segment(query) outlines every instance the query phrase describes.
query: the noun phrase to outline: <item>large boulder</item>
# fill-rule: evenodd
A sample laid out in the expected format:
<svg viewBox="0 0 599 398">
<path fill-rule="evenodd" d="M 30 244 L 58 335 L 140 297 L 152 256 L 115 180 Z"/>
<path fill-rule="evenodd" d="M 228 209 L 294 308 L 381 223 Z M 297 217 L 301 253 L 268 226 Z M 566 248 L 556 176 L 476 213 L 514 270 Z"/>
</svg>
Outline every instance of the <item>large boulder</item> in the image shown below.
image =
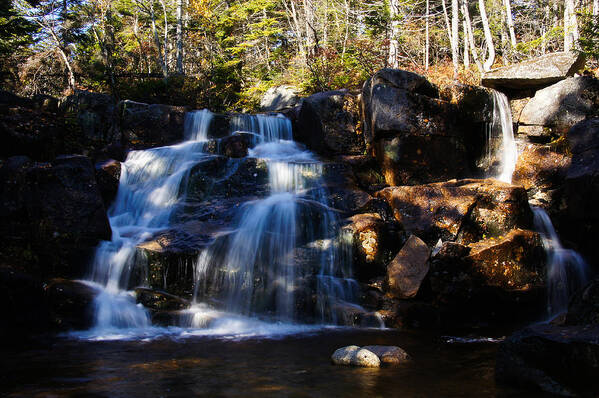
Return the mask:
<svg viewBox="0 0 599 398">
<path fill-rule="evenodd" d="M 540 390 L 548 393 L 569 396 L 597 396 L 599 392 L 599 384 L 595 381 L 599 370 L 599 325 L 589 326 L 557 326 L 550 324 L 540 324 L 517 332 L 501 343 L 497 356 L 495 375 L 499 383 Z"/>
<path fill-rule="evenodd" d="M 430 252 L 426 244 L 415 235 L 411 235 L 397 255 L 387 266 L 387 276 L 390 293 L 395 297 L 403 299 L 415 297 L 421 284 L 429 270 L 429 258 Z"/>
<path fill-rule="evenodd" d="M 179 141 L 183 140 L 185 113 L 189 110 L 185 107 L 177 106 L 172 106 L 161 104 L 148 104 L 125 100 L 117 103 L 117 124 L 119 129 L 131 147 L 137 149 L 141 149 L 172 144 Z"/>
<path fill-rule="evenodd" d="M 94 300 L 100 292 L 98 288 L 80 281 L 67 280 L 58 278 L 50 281 L 45 285 L 45 289 L 46 299 L 50 308 L 50 315 L 54 327 L 60 330 L 71 330 L 76 329 L 80 330 L 89 328 L 93 325 L 94 309 Z"/>
<path fill-rule="evenodd" d="M 277 112 L 292 108 L 297 105 L 300 101 L 297 91 L 294 87 L 288 86 L 279 86 L 275 87 L 268 89 L 262 98 L 260 104 L 261 109 L 266 112 Z"/>
<path fill-rule="evenodd" d="M 50 163 L 36 163 L 24 157 L 14 157 L 7 160 L 0 169 L 0 233 L 3 237 L 3 246 L 0 250 L 3 258 L 10 258 L 9 263 L 22 265 L 32 272 L 44 276 L 81 276 L 86 257 L 101 239 L 110 239 L 111 231 L 103 201 L 96 182 L 94 168 L 89 159 L 83 156 L 68 156 L 58 158 Z"/>
<path fill-rule="evenodd" d="M 471 176 L 477 171 L 476 161 L 483 155 L 485 143 L 484 126 L 489 120 L 492 99 L 486 90 L 470 90 L 465 86 L 449 89 L 442 95 L 437 87 L 433 85 L 422 76 L 402 70 L 382 69 L 365 82 L 362 92 L 363 129 L 368 151 L 372 150 L 379 164 L 386 182 L 390 185 L 410 185 L 447 180 L 451 178 Z"/>
<path fill-rule="evenodd" d="M 575 243 L 581 251 L 595 262 L 599 257 L 597 253 L 595 236 L 599 235 L 599 209 L 596 205 L 599 200 L 599 117 L 580 122 L 568 132 L 567 137 L 572 157 L 571 163 L 566 176 L 563 198 L 564 208 L 557 218 L 557 222 L 564 239 Z"/>
<path fill-rule="evenodd" d="M 538 91 L 522 110 L 519 120 L 519 132 L 530 136 L 549 135 L 562 135 L 578 122 L 591 117 L 599 116 L 599 80 L 589 76 L 568 78 L 553 85 Z"/>
<path fill-rule="evenodd" d="M 497 239 L 487 239 L 467 246 L 452 242 L 445 242 L 440 250 L 431 259 L 431 265 L 428 279 L 434 305 L 439 309 L 441 324 L 454 326 L 468 324 L 515 322 L 521 320 L 530 320 L 531 313 L 540 315 L 544 313 L 546 303 L 545 290 L 543 282 L 545 254 L 539 234 L 530 231 L 515 229 L 505 236 Z"/>
<path fill-rule="evenodd" d="M 482 80 L 482 85 L 501 90 L 510 90 L 539 89 L 560 81 L 569 76 L 572 76 L 584 67 L 584 56 L 578 53 L 572 52 L 559 52 L 544 55 L 539 57 L 527 60 L 520 63 L 499 68 L 490 71 L 484 74 Z"/>
<path fill-rule="evenodd" d="M 106 144 L 121 140 L 120 133 L 114 124 L 114 117 L 116 106 L 116 102 L 113 97 L 105 94 L 91 92 L 80 90 L 76 90 L 74 94 L 61 99 L 59 103 L 59 109 L 68 116 L 71 115 L 75 116 L 84 137 L 91 142 L 103 143 Z"/>
<path fill-rule="evenodd" d="M 359 101 L 357 97 L 346 90 L 339 90 L 315 94 L 303 100 L 294 131 L 294 139 L 305 144 L 312 150 L 324 156 L 345 155 L 354 155 L 363 154 L 365 148 L 363 135 L 359 125 L 360 118 L 359 109 Z"/>
<path fill-rule="evenodd" d="M 528 204 L 527 192 L 522 188 L 494 180 L 478 180 L 466 179 L 415 186 L 388 187 L 376 193 L 376 197 L 384 199 L 391 207 L 395 218 L 406 232 L 414 234 L 420 237 L 431 246 L 435 245 L 439 239 L 453 241 L 466 244 L 488 237 L 497 237 L 505 234 L 514 228 L 531 228 L 532 214 Z"/>
</svg>

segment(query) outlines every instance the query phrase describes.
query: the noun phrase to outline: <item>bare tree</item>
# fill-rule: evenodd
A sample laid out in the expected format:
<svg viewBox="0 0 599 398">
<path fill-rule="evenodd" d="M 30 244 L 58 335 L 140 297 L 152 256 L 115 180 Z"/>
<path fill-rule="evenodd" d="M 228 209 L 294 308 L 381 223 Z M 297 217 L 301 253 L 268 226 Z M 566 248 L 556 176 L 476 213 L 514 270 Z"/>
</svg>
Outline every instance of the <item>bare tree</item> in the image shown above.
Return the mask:
<svg viewBox="0 0 599 398">
<path fill-rule="evenodd" d="M 389 5 L 391 24 L 389 46 L 388 65 L 393 68 L 399 68 L 399 43 L 398 39 L 399 33 L 399 21 L 397 20 L 399 13 L 399 0 L 390 0 Z"/>
<path fill-rule="evenodd" d="M 177 73 L 182 74 L 184 73 L 183 68 L 183 0 L 177 0 L 176 17 L 177 21 L 176 32 L 176 67 Z"/>
<path fill-rule="evenodd" d="M 492 34 L 491 33 L 487 16 L 484 0 L 479 0 L 479 10 L 483 26 L 483 28 L 487 50 L 488 51 L 487 58 L 483 63 L 483 67 L 485 71 L 489 71 L 494 63 L 495 61 L 495 51 Z"/>
<path fill-rule="evenodd" d="M 575 0 L 565 0 L 564 15 L 564 51 L 570 51 L 575 47 L 577 42 L 579 38 L 577 20 L 575 10 Z"/>
<path fill-rule="evenodd" d="M 515 33 L 514 25 L 511 8 L 510 0 L 504 0 L 505 9 L 506 13 L 506 20 L 509 32 L 510 38 L 510 40 L 512 48 L 515 48 L 517 44 Z"/>
<path fill-rule="evenodd" d="M 457 0 L 452 0 L 452 22 L 449 21 L 448 13 L 446 7 L 445 0 L 442 0 L 442 4 L 448 37 L 450 42 L 452 53 L 452 58 L 454 70 L 454 78 L 458 76 L 459 62 L 459 40 L 458 33 L 459 25 L 458 27 L 459 22 L 457 6 Z"/>
</svg>

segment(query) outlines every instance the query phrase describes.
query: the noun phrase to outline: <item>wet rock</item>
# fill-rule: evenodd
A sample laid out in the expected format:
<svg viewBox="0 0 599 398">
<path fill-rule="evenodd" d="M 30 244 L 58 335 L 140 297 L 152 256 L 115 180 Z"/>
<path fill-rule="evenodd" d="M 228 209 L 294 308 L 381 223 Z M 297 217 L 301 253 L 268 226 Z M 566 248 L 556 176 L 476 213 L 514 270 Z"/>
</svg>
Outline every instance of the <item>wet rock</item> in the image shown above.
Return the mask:
<svg viewBox="0 0 599 398">
<path fill-rule="evenodd" d="M 385 180 L 375 159 L 368 155 L 343 155 L 335 158 L 335 160 L 344 164 L 347 164 L 351 166 L 356 184 L 362 189 L 370 193 L 380 190 L 386 186 Z"/>
<path fill-rule="evenodd" d="M 526 192 L 523 188 L 493 180 L 478 180 L 466 179 L 416 186 L 403 186 L 386 188 L 376 193 L 375 197 L 383 199 L 389 204 L 397 221 L 405 231 L 420 236 L 429 246 L 434 246 L 439 239 L 467 243 L 476 242 L 484 237 L 496 237 L 506 233 L 515 227 L 530 228 L 532 221 L 532 214 L 529 207 Z"/>
<path fill-rule="evenodd" d="M 319 154 L 326 156 L 359 154 L 363 154 L 365 146 L 361 129 L 359 125 L 359 99 L 345 90 L 317 93 L 303 100 L 294 132 L 294 139 L 305 144 L 312 150 Z"/>
<path fill-rule="evenodd" d="M 112 159 L 104 162 L 101 162 L 95 165 L 95 171 L 96 181 L 106 208 L 108 208 L 111 203 L 114 199 L 116 197 L 119 185 L 121 170 L 121 162 Z"/>
<path fill-rule="evenodd" d="M 526 289 L 536 285 L 543 285 L 543 271 L 545 252 L 539 234 L 528 230 L 514 229 L 505 236 L 496 239 L 492 238 L 470 244 L 470 253 L 464 260 L 472 263 L 473 267 L 483 276 L 487 285 L 496 286 L 508 289 L 516 288 L 521 289 Z"/>
<path fill-rule="evenodd" d="M 190 306 L 190 302 L 182 298 L 166 292 L 147 288 L 135 288 L 136 303 L 140 303 L 145 307 L 157 311 L 173 311 L 186 309 Z"/>
<path fill-rule="evenodd" d="M 110 239 L 111 231 L 102 198 L 96 182 L 94 168 L 88 158 L 83 156 L 68 156 L 61 157 L 50 163 L 37 163 L 23 157 L 9 159 L 0 169 L 0 233 L 4 236 L 3 247 L 0 251 L 2 258 L 10 257 L 14 264 L 21 264 L 34 273 L 41 273 L 42 277 L 57 276 L 81 276 L 86 259 L 100 239 Z"/>
<path fill-rule="evenodd" d="M 141 149 L 172 144 L 183 140 L 185 114 L 188 109 L 186 107 L 163 105 L 165 104 L 147 104 L 124 100 L 117 103 L 117 126 L 132 148 Z"/>
<path fill-rule="evenodd" d="M 526 105 L 523 109 L 518 124 L 537 128 L 526 132 L 530 135 L 545 135 L 549 133 L 560 135 L 564 134 L 574 125 L 587 118 L 599 116 L 597 109 L 599 102 L 599 80 L 592 77 L 586 76 L 582 77 L 571 77 L 544 89 L 537 91 L 535 95 Z"/>
<path fill-rule="evenodd" d="M 569 326 L 563 327 L 547 324 L 543 324 L 524 329 L 514 334 L 501 343 L 497 356 L 495 375 L 499 383 L 540 390 L 548 393 L 569 396 L 596 396 L 599 392 L 599 385 L 596 381 L 596 376 L 599 371 L 599 326 Z"/>
<path fill-rule="evenodd" d="M 394 365 L 398 364 L 403 363 L 411 359 L 407 352 L 397 346 L 368 345 L 362 348 L 369 351 L 378 356 L 382 364 L 389 365 Z"/>
<path fill-rule="evenodd" d="M 91 327 L 93 323 L 94 311 L 93 303 L 96 297 L 99 293 L 99 289 L 83 282 L 63 279 L 53 279 L 46 285 L 45 290 L 46 295 L 50 308 L 53 323 L 58 329 L 65 330 L 70 330 L 75 329 L 82 330 Z"/>
<path fill-rule="evenodd" d="M 440 321 L 445 326 L 470 324 L 512 322 L 523 319 L 530 320 L 530 313 L 543 314 L 546 308 L 545 288 L 543 282 L 545 254 L 538 234 L 530 231 L 515 230 L 501 238 L 489 239 L 466 246 L 453 242 L 444 242 L 440 252 L 432 258 L 428 280 L 434 305 L 439 309 Z"/>
<path fill-rule="evenodd" d="M 17 341 L 33 334 L 46 332 L 52 325 L 48 302 L 44 293 L 43 284 L 41 280 L 21 269 L 0 264 L 0 303 L 0 316 L 2 320 L 2 327 L 0 327 L 0 337 L 3 339 L 0 344 L 13 344 Z"/>
<path fill-rule="evenodd" d="M 518 158 L 512 180 L 512 184 L 524 187 L 527 191 L 530 202 L 535 205 L 548 208 L 558 203 L 561 198 L 561 192 L 567 172 L 571 162 L 570 156 L 549 145 L 543 145 L 527 144 L 521 151 Z"/>
<path fill-rule="evenodd" d="M 291 108 L 297 105 L 300 101 L 296 88 L 289 86 L 278 86 L 276 87 L 272 87 L 268 89 L 262 98 L 260 104 L 261 109 L 266 112 L 276 112 Z"/>
<path fill-rule="evenodd" d="M 429 263 L 428 263 L 430 251 L 425 243 L 415 235 L 411 235 L 397 255 L 387 266 L 387 274 L 390 293 L 395 297 L 400 298 L 410 298 L 416 296 L 423 280 L 429 270 Z"/>
<path fill-rule="evenodd" d="M 339 365 L 347 365 L 363 367 L 379 367 L 381 362 L 376 354 L 372 352 L 357 346 L 347 346 L 349 347 L 344 347 L 337 350 L 332 354 L 331 358 L 334 364 Z"/>
<path fill-rule="evenodd" d="M 562 52 L 543 55 L 520 63 L 499 68 L 490 71 L 484 74 L 482 80 L 482 85 L 500 90 L 505 89 L 510 90 L 537 89 L 549 86 L 564 79 L 568 76 L 572 76 L 577 72 L 584 67 L 584 56 L 574 52 L 567 53 Z"/>
<path fill-rule="evenodd" d="M 350 234 L 353 248 L 354 266 L 354 270 L 358 279 L 363 280 L 367 280 L 375 276 L 384 274 L 385 270 L 385 266 L 396 253 L 397 249 L 401 244 L 401 239 L 398 227 L 393 221 L 385 221 L 381 215 L 377 213 L 365 213 L 352 216 L 346 221 L 350 222 L 342 228 L 342 234 Z"/>
<path fill-rule="evenodd" d="M 599 325 L 599 278 L 594 278 L 589 284 L 579 291 L 574 294 L 570 301 L 565 322 L 568 325 Z"/>
</svg>

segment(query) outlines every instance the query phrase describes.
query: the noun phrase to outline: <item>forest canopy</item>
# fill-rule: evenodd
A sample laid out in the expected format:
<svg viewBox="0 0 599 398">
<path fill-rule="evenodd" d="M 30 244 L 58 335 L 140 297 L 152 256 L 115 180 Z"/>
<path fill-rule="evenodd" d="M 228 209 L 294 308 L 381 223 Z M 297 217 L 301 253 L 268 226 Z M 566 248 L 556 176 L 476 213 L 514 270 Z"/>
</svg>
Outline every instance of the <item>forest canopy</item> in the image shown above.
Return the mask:
<svg viewBox="0 0 599 398">
<path fill-rule="evenodd" d="M 594 66 L 599 47 L 598 0 L 256 0 L 2 0 L 0 7 L 0 44 L 3 88 L 28 96 L 39 94 L 60 95 L 78 89 L 110 93 L 117 97 L 149 102 L 166 102 L 216 110 L 253 110 L 268 87 L 291 84 L 305 94 L 341 88 L 358 89 L 373 72 L 384 67 L 402 68 L 425 74 L 433 81 L 458 80 L 476 84 L 484 71 L 546 53 L 558 51 L 579 51 L 587 53 L 588 65 Z"/>
</svg>

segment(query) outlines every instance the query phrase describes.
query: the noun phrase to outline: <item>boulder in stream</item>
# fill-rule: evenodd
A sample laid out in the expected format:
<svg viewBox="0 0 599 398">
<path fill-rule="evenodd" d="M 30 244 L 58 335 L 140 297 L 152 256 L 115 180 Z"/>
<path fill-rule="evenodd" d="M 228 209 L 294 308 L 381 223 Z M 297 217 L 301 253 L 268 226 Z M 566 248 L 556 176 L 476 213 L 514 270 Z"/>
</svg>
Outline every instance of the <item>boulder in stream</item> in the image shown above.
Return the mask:
<svg viewBox="0 0 599 398">
<path fill-rule="evenodd" d="M 374 353 L 366 349 L 355 346 L 348 346 L 336 350 L 331 357 L 332 362 L 337 365 L 347 365 L 363 367 L 380 367 L 381 362 L 378 356 Z"/>
</svg>

